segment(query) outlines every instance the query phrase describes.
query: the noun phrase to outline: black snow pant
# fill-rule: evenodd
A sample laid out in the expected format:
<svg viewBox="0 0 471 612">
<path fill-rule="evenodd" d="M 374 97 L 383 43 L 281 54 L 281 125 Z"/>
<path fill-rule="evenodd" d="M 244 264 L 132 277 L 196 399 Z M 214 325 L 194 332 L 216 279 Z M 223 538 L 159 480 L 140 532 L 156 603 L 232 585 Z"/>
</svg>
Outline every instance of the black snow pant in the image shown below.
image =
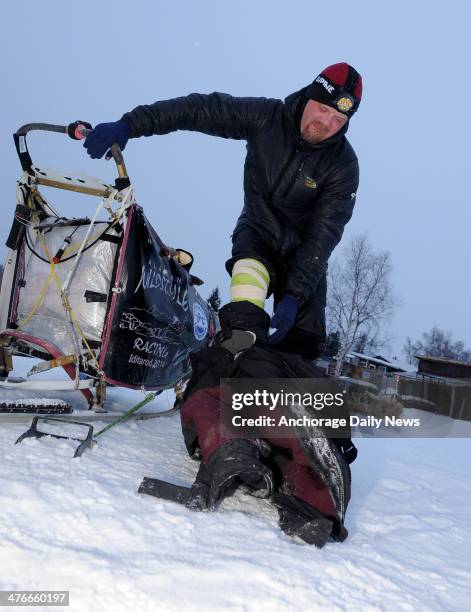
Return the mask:
<svg viewBox="0 0 471 612">
<path fill-rule="evenodd" d="M 326 271 L 305 305 L 299 311 L 295 324 L 282 341 L 276 344 L 276 349 L 289 353 L 294 353 L 313 360 L 322 354 L 326 338 L 325 319 L 327 284 Z M 289 254 L 283 258 L 272 251 L 258 232 L 249 226 L 244 226 L 236 230 L 233 236 L 232 256 L 226 263 L 226 268 L 229 274 L 232 274 L 232 269 L 236 261 L 245 258 L 253 258 L 264 264 L 270 275 L 270 284 L 267 296 L 273 295 L 275 307 L 287 289 L 285 289 L 287 283 Z"/>
</svg>

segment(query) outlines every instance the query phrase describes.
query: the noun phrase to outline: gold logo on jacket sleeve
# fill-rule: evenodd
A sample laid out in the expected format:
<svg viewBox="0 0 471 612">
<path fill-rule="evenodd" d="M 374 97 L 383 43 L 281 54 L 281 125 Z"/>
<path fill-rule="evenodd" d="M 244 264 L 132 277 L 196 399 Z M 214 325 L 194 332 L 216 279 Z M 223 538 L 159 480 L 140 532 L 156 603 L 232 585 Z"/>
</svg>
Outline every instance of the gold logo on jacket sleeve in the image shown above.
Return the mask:
<svg viewBox="0 0 471 612">
<path fill-rule="evenodd" d="M 304 184 L 307 188 L 314 189 L 317 187 L 317 183 L 314 179 L 310 177 L 306 177 L 304 183 Z"/>
</svg>

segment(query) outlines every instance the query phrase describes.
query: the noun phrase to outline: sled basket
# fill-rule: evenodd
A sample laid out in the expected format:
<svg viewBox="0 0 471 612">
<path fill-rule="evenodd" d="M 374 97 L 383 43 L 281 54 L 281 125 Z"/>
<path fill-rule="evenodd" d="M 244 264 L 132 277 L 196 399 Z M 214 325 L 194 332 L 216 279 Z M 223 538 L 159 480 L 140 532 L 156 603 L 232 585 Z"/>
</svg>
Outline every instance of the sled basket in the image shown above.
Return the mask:
<svg viewBox="0 0 471 612">
<path fill-rule="evenodd" d="M 43 359 L 39 372 L 61 365 L 74 382 L 70 388 L 82 391 L 90 405 L 102 402 L 102 397 L 93 399 L 92 388 L 109 384 L 143 390 L 157 390 L 171 387 L 191 373 L 189 354 L 204 347 L 216 330 L 215 314 L 194 287 L 201 282 L 188 272 L 193 258 L 187 251 L 165 246 L 136 201 L 118 145 L 111 146 L 119 175 L 113 186 L 95 178 L 33 166 L 26 142 L 26 134 L 33 129 L 66 133 L 77 139 L 87 133 L 84 122 L 67 125 L 29 124 L 19 129 L 13 137 L 24 173 L 18 183 L 16 211 L 7 244 L 9 248 L 0 293 L 0 388 L 8 386 L 9 360 L 16 355 L 25 355 Z M 43 185 L 98 197 L 100 202 L 93 216 L 69 219 L 61 216 L 39 191 Z M 26 387 L 27 383 L 17 383 L 16 388 Z"/>
</svg>

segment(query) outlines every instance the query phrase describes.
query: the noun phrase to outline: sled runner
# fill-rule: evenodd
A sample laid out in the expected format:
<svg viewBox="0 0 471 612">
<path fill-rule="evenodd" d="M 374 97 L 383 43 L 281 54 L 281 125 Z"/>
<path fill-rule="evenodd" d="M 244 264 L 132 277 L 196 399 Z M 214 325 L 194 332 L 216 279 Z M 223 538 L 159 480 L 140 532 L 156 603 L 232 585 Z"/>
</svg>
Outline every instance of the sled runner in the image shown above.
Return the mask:
<svg viewBox="0 0 471 612">
<path fill-rule="evenodd" d="M 198 293 L 195 287 L 203 282 L 189 273 L 193 257 L 185 250 L 172 248 L 163 243 L 136 202 L 121 152 L 116 144 L 110 148 L 119 174 L 113 185 L 96 178 L 36 166 L 31 159 L 26 140 L 28 133 L 35 130 L 67 134 L 74 140 L 81 140 L 92 126 L 83 122 L 76 122 L 66 126 L 37 123 L 23 126 L 13 135 L 23 172 L 17 186 L 17 203 L 12 226 L 7 241 L 8 253 L 5 264 L 0 294 L 0 394 L 2 415 L 29 412 L 35 414 L 71 412 L 55 400 L 38 405 L 38 400 L 9 401 L 3 391 L 41 398 L 42 393 L 79 391 L 91 412 L 106 412 L 105 402 L 107 385 L 157 392 L 173 387 L 188 378 L 191 371 L 189 355 L 207 344 L 216 331 L 216 316 L 208 304 Z M 91 217 L 64 218 L 40 191 L 43 187 L 71 191 L 97 198 L 99 202 Z M 14 357 L 20 355 L 40 359 L 23 380 L 10 378 Z M 61 366 L 71 380 L 45 380 L 38 375 Z"/>
<path fill-rule="evenodd" d="M 178 485 L 159 479 L 144 477 L 138 489 L 138 494 L 148 494 L 164 500 L 186 505 L 188 501 L 191 489 L 190 487 L 183 485 Z"/>
</svg>

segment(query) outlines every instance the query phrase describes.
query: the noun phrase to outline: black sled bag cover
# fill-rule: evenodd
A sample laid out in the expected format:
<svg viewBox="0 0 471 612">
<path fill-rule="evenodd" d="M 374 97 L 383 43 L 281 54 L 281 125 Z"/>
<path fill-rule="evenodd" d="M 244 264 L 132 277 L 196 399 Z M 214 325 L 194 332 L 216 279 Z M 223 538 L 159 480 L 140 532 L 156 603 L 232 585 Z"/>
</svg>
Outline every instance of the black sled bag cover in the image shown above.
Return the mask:
<svg viewBox="0 0 471 612">
<path fill-rule="evenodd" d="M 197 292 L 187 271 L 169 255 L 168 251 L 138 205 L 134 204 L 128 209 L 122 244 L 115 266 L 107 316 L 103 337 L 100 365 L 108 382 L 122 386 L 150 390 L 171 386 L 190 372 L 189 354 L 205 346 L 215 329 L 214 314 L 206 302 Z"/>
</svg>

